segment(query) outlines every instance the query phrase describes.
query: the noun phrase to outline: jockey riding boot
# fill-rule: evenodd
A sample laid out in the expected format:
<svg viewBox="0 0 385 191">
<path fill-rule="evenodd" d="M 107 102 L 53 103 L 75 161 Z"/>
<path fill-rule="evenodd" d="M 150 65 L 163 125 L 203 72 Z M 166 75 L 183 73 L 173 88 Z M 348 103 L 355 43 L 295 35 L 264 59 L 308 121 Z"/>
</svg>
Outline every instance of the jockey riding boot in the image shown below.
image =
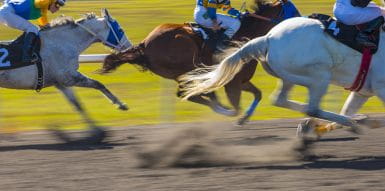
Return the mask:
<svg viewBox="0 0 385 191">
<path fill-rule="evenodd" d="M 36 41 L 37 37 L 38 36 L 34 33 L 30 32 L 25 35 L 25 36 L 22 49 L 22 62 L 25 63 L 29 63 L 33 61 L 32 50 L 33 50 L 34 42 Z"/>
<path fill-rule="evenodd" d="M 222 51 L 227 48 L 231 45 L 231 41 L 230 36 L 229 38 L 226 34 L 222 33 L 218 39 L 217 41 L 216 50 Z"/>
<path fill-rule="evenodd" d="M 356 37 L 356 41 L 360 44 L 366 47 L 370 47 L 377 48 L 377 45 L 371 40 L 370 35 L 371 35 L 380 27 L 384 24 L 384 18 L 385 17 L 381 16 L 377 18 L 367 23 L 367 24 L 366 28 L 358 33 Z"/>
</svg>

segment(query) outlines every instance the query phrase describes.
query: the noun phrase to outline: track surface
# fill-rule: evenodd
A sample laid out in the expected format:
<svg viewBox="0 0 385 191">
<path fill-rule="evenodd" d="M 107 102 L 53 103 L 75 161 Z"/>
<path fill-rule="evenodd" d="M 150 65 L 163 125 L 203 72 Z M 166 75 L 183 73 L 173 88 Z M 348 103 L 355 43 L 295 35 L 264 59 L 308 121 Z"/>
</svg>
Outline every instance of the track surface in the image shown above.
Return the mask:
<svg viewBox="0 0 385 191">
<path fill-rule="evenodd" d="M 62 145 L 49 134 L 39 133 L 18 135 L 12 138 L 3 136 L 0 142 L 0 190 L 90 190 L 94 191 L 117 190 L 147 191 L 152 190 L 232 190 L 346 190 L 384 190 L 385 158 L 385 128 L 366 129 L 364 135 L 355 135 L 343 130 L 335 130 L 313 145 L 312 153 L 316 156 L 313 161 L 299 161 L 293 159 L 290 153 L 295 153 L 290 146 L 296 131 L 295 127 L 299 120 L 254 121 L 244 127 L 234 127 L 228 123 L 177 124 L 154 126 L 140 126 L 111 129 L 108 142 L 100 146 L 82 145 Z M 148 168 L 140 167 L 144 165 Z"/>
</svg>

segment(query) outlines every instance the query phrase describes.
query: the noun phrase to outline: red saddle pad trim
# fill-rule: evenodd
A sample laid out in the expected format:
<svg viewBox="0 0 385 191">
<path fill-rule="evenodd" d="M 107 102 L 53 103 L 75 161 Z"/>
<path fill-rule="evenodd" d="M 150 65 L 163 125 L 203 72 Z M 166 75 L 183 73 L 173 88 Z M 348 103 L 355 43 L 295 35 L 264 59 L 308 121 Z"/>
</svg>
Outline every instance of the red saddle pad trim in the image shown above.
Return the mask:
<svg viewBox="0 0 385 191">
<path fill-rule="evenodd" d="M 362 55 L 361 65 L 357 75 L 354 82 L 350 88 L 344 88 L 347 90 L 353 91 L 357 92 L 361 90 L 366 80 L 366 78 L 368 73 L 372 58 L 371 49 L 367 47 L 365 47 L 363 51 L 363 57 Z"/>
</svg>

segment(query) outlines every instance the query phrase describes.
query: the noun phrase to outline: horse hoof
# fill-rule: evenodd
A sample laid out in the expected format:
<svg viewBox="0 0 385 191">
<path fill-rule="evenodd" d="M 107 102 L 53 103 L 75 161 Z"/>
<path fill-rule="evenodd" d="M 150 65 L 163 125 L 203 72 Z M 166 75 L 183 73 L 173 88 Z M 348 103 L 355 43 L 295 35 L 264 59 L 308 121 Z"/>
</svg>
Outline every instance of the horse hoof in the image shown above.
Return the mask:
<svg viewBox="0 0 385 191">
<path fill-rule="evenodd" d="M 247 121 L 248 123 L 249 116 L 245 116 L 241 118 L 237 121 L 237 126 L 238 126 L 242 127 Z"/>
<path fill-rule="evenodd" d="M 362 114 L 357 114 L 353 116 L 352 119 L 356 121 L 361 121 L 365 120 L 369 118 L 369 116 Z"/>
<path fill-rule="evenodd" d="M 310 119 L 309 119 L 302 121 L 299 125 L 298 123 L 297 129 L 296 136 L 301 138 L 306 136 L 309 132 L 311 128 L 310 121 Z"/>
<path fill-rule="evenodd" d="M 126 104 L 122 104 L 118 106 L 118 109 L 123 111 L 127 111 L 129 109 L 127 105 Z"/>
<path fill-rule="evenodd" d="M 373 119 L 372 119 L 368 117 L 367 118 L 363 118 L 359 120 L 357 120 L 357 122 L 359 125 L 367 127 L 372 129 L 379 128 L 385 125 L 383 123 L 381 120 Z"/>
<path fill-rule="evenodd" d="M 317 123 L 319 122 L 312 120 L 314 119 L 307 119 L 298 124 L 297 129 L 296 135 L 298 138 L 316 140 L 320 140 L 321 138 L 326 132 L 322 130 L 325 130 L 325 127 L 319 124 Z"/>
<path fill-rule="evenodd" d="M 103 142 L 103 141 L 107 136 L 107 132 L 103 129 L 99 127 L 95 127 L 87 133 L 90 135 L 84 138 L 76 139 L 75 139 L 69 136 L 68 134 L 61 130 L 52 128 L 50 130 L 53 134 L 53 135 L 66 144 L 74 145 L 83 144 L 81 145 L 87 144 L 91 144 L 89 145 L 95 144 L 99 144 Z"/>
<path fill-rule="evenodd" d="M 106 132 L 103 128 L 99 127 L 96 127 L 91 130 L 90 131 L 90 136 L 84 140 L 86 143 L 91 144 L 99 144 L 103 142 L 103 141 L 107 136 L 107 130 Z"/>
<path fill-rule="evenodd" d="M 57 127 L 50 127 L 48 130 L 59 140 L 63 142 L 68 143 L 73 141 L 71 137 L 68 134 L 61 130 Z"/>
</svg>

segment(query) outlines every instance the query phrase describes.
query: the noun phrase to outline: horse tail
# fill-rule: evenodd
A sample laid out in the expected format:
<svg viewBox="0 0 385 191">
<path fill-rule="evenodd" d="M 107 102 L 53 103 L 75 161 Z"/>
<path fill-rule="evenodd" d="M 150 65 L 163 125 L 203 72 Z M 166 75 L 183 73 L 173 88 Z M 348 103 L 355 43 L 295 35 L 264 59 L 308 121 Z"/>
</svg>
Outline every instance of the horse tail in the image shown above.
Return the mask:
<svg viewBox="0 0 385 191">
<path fill-rule="evenodd" d="M 136 64 L 142 67 L 143 70 L 147 70 L 146 64 L 146 60 L 144 54 L 144 45 L 145 44 L 141 43 L 140 44 L 127 49 L 128 50 L 122 51 L 124 52 L 113 53 L 109 55 L 105 58 L 101 69 L 97 71 L 101 74 L 104 74 L 109 73 L 115 70 L 120 66 L 125 63 L 129 63 Z"/>
<path fill-rule="evenodd" d="M 225 58 L 219 65 L 209 66 L 203 68 L 199 68 L 185 74 L 179 77 L 178 80 L 180 83 L 183 94 L 184 99 L 187 99 L 192 96 L 201 94 L 211 92 L 225 85 L 232 80 L 237 73 L 241 71 L 243 65 L 253 59 L 262 60 L 266 60 L 266 55 L 268 48 L 268 41 L 266 35 L 252 40 L 247 43 L 242 47 L 231 55 Z"/>
</svg>

